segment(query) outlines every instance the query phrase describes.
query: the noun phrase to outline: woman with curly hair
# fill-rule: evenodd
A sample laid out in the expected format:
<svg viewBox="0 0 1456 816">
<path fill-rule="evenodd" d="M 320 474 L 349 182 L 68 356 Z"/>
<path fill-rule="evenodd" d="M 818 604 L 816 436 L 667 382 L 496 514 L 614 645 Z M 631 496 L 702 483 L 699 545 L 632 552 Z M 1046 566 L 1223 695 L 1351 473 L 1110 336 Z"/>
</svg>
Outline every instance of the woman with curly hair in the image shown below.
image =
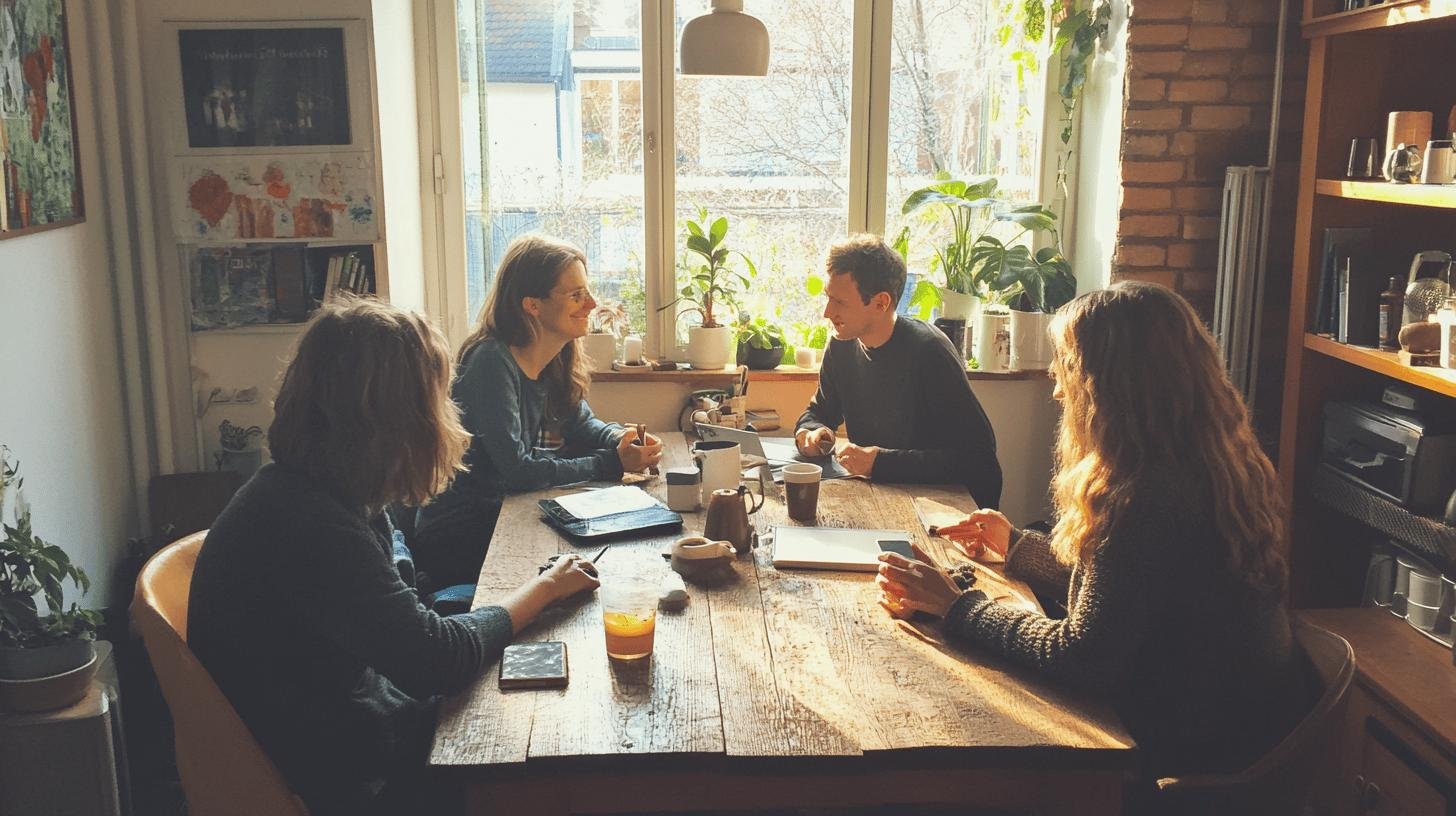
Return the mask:
<svg viewBox="0 0 1456 816">
<path fill-rule="evenodd" d="M 1007 556 L 1007 573 L 1048 594 L 1064 590 L 1069 614 L 1062 620 L 1000 605 L 978 590 L 963 591 L 946 575 L 894 555 L 883 556 L 879 579 L 885 607 L 898 616 L 920 611 L 941 619 L 948 637 L 1003 655 L 1067 684 L 1106 694 L 1140 747 L 1148 776 L 1241 770 L 1279 741 L 1301 717 L 1310 700 L 1284 606 L 1286 515 L 1274 469 L 1255 439 L 1243 401 L 1225 374 L 1212 337 L 1187 302 L 1161 285 L 1127 282 L 1075 299 L 1052 319 L 1054 394 L 1063 403 L 1053 490 L 1058 519 L 1049 536 L 1017 529 L 998 511 L 976 511 L 955 538 L 970 553 L 986 546 Z"/>
</svg>

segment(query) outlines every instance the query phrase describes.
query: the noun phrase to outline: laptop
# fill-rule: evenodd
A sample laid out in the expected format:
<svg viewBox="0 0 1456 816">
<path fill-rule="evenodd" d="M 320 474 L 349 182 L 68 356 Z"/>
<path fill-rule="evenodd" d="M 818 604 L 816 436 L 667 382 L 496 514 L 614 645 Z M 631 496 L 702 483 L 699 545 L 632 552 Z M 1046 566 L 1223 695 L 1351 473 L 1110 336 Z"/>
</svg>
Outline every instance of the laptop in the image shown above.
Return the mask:
<svg viewBox="0 0 1456 816">
<path fill-rule="evenodd" d="M 822 479 L 846 478 L 850 475 L 832 454 L 812 457 L 802 455 L 798 450 L 793 438 L 777 437 L 764 437 L 753 431 L 699 423 L 695 423 L 697 434 L 702 441 L 726 441 L 739 443 L 742 453 L 759 456 L 767 460 L 775 481 L 782 481 L 781 471 L 785 465 L 796 462 L 818 464 L 823 470 Z"/>
<path fill-rule="evenodd" d="M 878 570 L 880 554 L 888 551 L 914 558 L 910 545 L 911 535 L 906 530 L 805 527 L 778 524 L 774 530 L 773 553 L 772 563 L 777 568 L 795 568 L 873 572 Z"/>
</svg>

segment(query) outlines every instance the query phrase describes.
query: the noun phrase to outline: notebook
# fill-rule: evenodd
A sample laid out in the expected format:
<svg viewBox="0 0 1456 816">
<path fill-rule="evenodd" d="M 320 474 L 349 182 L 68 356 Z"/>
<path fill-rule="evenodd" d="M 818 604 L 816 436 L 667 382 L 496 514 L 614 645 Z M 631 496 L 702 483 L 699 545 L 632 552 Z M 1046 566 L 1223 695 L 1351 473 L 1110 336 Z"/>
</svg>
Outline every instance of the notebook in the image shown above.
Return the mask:
<svg viewBox="0 0 1456 816">
<path fill-rule="evenodd" d="M 593 540 L 626 535 L 662 532 L 681 528 L 683 518 L 637 486 L 620 486 L 580 492 L 538 501 L 544 521 L 574 539 Z"/>
<path fill-rule="evenodd" d="M 778 525 L 774 529 L 773 563 L 776 568 L 797 568 L 873 572 L 878 569 L 880 553 L 887 551 L 903 553 L 912 537 L 906 530 L 809 527 Z"/>
<path fill-rule="evenodd" d="M 699 437 L 704 441 L 718 440 L 739 442 L 743 454 L 759 456 L 767 460 L 775 481 L 782 481 L 781 471 L 783 466 L 795 462 L 813 463 L 823 468 L 823 479 L 845 478 L 850 475 L 832 455 L 810 457 L 800 454 L 792 438 L 760 436 L 757 432 L 726 427 L 697 423 L 696 428 Z"/>
</svg>

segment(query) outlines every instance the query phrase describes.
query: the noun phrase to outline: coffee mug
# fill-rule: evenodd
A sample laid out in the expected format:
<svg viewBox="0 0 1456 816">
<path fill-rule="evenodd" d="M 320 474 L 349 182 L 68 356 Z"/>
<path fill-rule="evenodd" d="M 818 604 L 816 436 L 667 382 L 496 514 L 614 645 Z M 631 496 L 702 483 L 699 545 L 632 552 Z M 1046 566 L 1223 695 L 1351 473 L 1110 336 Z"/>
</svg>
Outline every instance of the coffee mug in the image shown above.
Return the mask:
<svg viewBox="0 0 1456 816">
<path fill-rule="evenodd" d="M 1409 145 L 1401 143 L 1387 154 L 1383 167 L 1383 176 L 1388 181 L 1396 183 L 1411 183 L 1416 181 L 1421 177 L 1422 157 L 1420 148 L 1416 145 Z"/>
<path fill-rule="evenodd" d="M 693 536 L 677 540 L 671 547 L 671 568 L 686 577 L 697 578 L 730 564 L 737 554 L 737 550 L 726 540 L 711 540 L 702 536 Z"/>
<path fill-rule="evenodd" d="M 701 489 L 701 503 L 707 506 L 714 491 L 722 489 L 735 489 L 740 485 L 742 471 L 740 443 L 731 441 L 716 440 L 696 442 L 691 453 L 698 464 L 702 474 Z"/>
<path fill-rule="evenodd" d="M 1011 352 L 1010 311 L 1002 308 L 988 306 L 982 308 L 979 320 L 979 325 L 975 333 L 975 356 L 981 371 L 991 373 L 1001 373 L 1009 370 Z"/>
<path fill-rule="evenodd" d="M 1456 151 L 1451 140 L 1433 140 L 1427 142 L 1423 157 L 1420 181 L 1424 184 L 1447 184 L 1456 181 Z"/>
<path fill-rule="evenodd" d="M 788 516 L 795 521 L 809 522 L 814 521 L 817 515 L 817 506 L 823 469 L 817 464 L 796 462 L 786 465 L 782 470 Z"/>
</svg>

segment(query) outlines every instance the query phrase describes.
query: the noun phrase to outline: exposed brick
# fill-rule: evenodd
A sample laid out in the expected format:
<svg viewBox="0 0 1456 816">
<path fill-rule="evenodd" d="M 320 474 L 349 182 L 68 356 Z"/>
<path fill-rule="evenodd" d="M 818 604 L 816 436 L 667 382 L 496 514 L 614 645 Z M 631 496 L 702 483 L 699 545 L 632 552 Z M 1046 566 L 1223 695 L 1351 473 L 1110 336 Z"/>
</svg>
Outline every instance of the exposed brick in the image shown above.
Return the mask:
<svg viewBox="0 0 1456 816">
<path fill-rule="evenodd" d="M 1178 156 L 1189 156 L 1197 154 L 1200 134 L 1189 132 L 1180 132 L 1173 136 L 1170 146 L 1170 154 Z"/>
<path fill-rule="evenodd" d="M 1170 210 L 1173 205 L 1173 191 L 1165 187 L 1123 187 L 1122 194 L 1121 210 L 1125 212 L 1152 211 L 1165 212 Z"/>
<path fill-rule="evenodd" d="M 1166 269 L 1126 268 L 1114 271 L 1113 277 L 1114 281 L 1129 280 L 1160 284 L 1171 289 L 1176 289 L 1179 272 Z"/>
<path fill-rule="evenodd" d="M 1124 126 L 1127 131 L 1156 131 L 1165 132 L 1179 130 L 1183 124 L 1183 108 L 1179 106 L 1162 106 L 1137 109 L 1131 108 L 1126 112 Z"/>
<path fill-rule="evenodd" d="M 1183 102 L 1214 102 L 1224 100 L 1229 92 L 1229 84 L 1222 80 L 1207 79 L 1197 80 L 1175 80 L 1168 85 L 1167 94 L 1168 101 Z"/>
<path fill-rule="evenodd" d="M 1205 240 L 1216 239 L 1218 235 L 1220 219 L 1216 217 L 1204 216 L 1188 216 L 1183 219 L 1183 238 L 1193 240 Z"/>
<path fill-rule="evenodd" d="M 1129 71 L 1133 76 L 1164 75 L 1178 74 L 1184 64 L 1185 56 L 1184 51 L 1148 51 L 1129 54 Z"/>
<path fill-rule="evenodd" d="M 1217 23 L 1226 21 L 1229 16 L 1229 0 L 1194 0 L 1191 11 L 1192 19 L 1197 22 Z M 1254 2 L 1261 2 L 1261 0 L 1254 0 Z"/>
<path fill-rule="evenodd" d="M 1161 134 L 1130 134 L 1125 137 L 1123 147 L 1124 155 L 1130 156 L 1153 157 L 1162 157 L 1168 153 L 1169 137 Z"/>
<path fill-rule="evenodd" d="M 1183 179 L 1185 171 L 1185 163 L 1181 161 L 1123 161 L 1123 180 L 1130 183 L 1140 183 L 1153 184 L 1177 182 Z"/>
<path fill-rule="evenodd" d="M 1133 13 L 1133 17 L 1139 20 L 1171 20 L 1186 19 L 1190 17 L 1195 0 L 1137 0 Z"/>
<path fill-rule="evenodd" d="M 1250 124 L 1251 116 L 1250 108 L 1243 106 L 1219 105 L 1193 107 L 1191 114 L 1190 126 L 1196 130 L 1232 130 L 1246 127 Z"/>
<path fill-rule="evenodd" d="M 1181 75 L 1187 77 L 1227 77 L 1233 71 L 1234 56 L 1233 52 L 1198 52 L 1188 54 L 1184 57 L 1181 70 Z"/>
<path fill-rule="evenodd" d="M 1273 54 L 1257 53 L 1250 52 L 1245 54 L 1240 63 L 1239 71 L 1240 75 L 1245 77 L 1264 76 L 1272 76 L 1274 67 L 1275 59 Z"/>
<path fill-rule="evenodd" d="M 1144 79 L 1131 79 L 1128 83 L 1128 98 L 1135 102 L 1159 102 L 1164 100 L 1167 94 L 1168 83 L 1164 79 L 1148 78 Z"/>
<path fill-rule="evenodd" d="M 1138 24 L 1135 17 L 1129 27 L 1128 48 L 1135 50 L 1153 48 L 1163 48 L 1171 46 L 1182 46 L 1189 41 L 1190 27 L 1185 24 Z"/>
<path fill-rule="evenodd" d="M 1237 8 L 1236 15 L 1239 22 L 1246 23 L 1276 23 L 1279 15 L 1279 3 L 1260 0 L 1253 0 L 1234 4 Z M 1298 9 L 1290 9 L 1290 23 L 1294 22 Z"/>
<path fill-rule="evenodd" d="M 1161 246 L 1153 244 L 1137 244 L 1119 243 L 1115 254 L 1114 263 L 1122 266 L 1143 267 L 1158 267 L 1164 264 L 1166 256 L 1165 249 Z"/>
<path fill-rule="evenodd" d="M 1180 217 L 1173 215 L 1127 215 L 1122 217 L 1119 231 L 1122 236 L 1145 238 L 1169 238 L 1179 236 Z"/>
<path fill-rule="evenodd" d="M 1168 266 L 1181 269 L 1216 266 L 1217 260 L 1217 243 L 1212 241 L 1198 241 L 1174 243 L 1167 248 L 1166 257 Z"/>
<path fill-rule="evenodd" d="M 1272 99 L 1273 91 L 1273 82 L 1267 78 L 1240 79 L 1230 86 L 1229 100 L 1237 102 L 1267 102 Z M 1303 97 L 1302 88 L 1298 93 L 1299 98 Z"/>
<path fill-rule="evenodd" d="M 1220 211 L 1222 203 L 1222 187 L 1196 187 L 1184 186 L 1174 190 L 1174 207 L 1181 212 L 1189 212 L 1202 213 L 1209 212 L 1216 213 Z"/>
<path fill-rule="evenodd" d="M 1216 25 L 1193 25 L 1186 33 L 1187 46 L 1192 50 L 1227 50 L 1248 48 L 1252 41 L 1252 33 L 1250 29 L 1238 26 Z"/>
<path fill-rule="evenodd" d="M 1211 265 L 1207 270 L 1189 271 L 1180 275 L 1179 288 L 1180 293 L 1212 293 L 1216 280 L 1216 271 Z"/>
</svg>

